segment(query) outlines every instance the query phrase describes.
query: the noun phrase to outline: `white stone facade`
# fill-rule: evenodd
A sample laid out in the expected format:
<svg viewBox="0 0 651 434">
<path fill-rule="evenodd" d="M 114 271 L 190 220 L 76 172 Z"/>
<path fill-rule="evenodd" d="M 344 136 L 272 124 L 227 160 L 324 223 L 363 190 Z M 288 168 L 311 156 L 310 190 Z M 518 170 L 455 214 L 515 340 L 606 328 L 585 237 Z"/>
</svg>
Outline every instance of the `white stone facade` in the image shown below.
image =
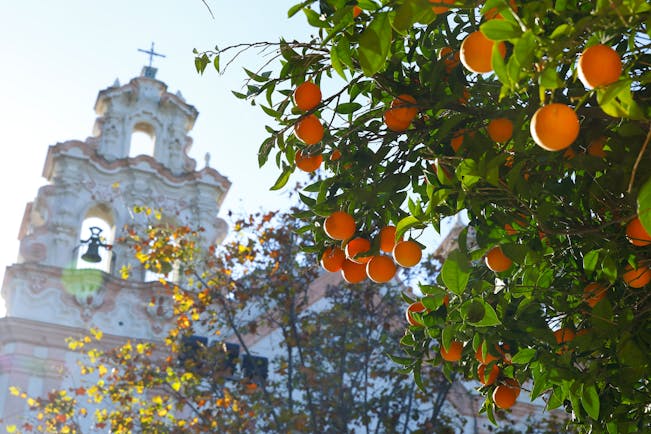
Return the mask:
<svg viewBox="0 0 651 434">
<path fill-rule="evenodd" d="M 132 209 L 137 205 L 158 209 L 169 222 L 204 228 L 201 248 L 206 249 L 212 244 L 222 242 L 228 227 L 217 215 L 231 183 L 211 167 L 196 170 L 196 163 L 187 153 L 193 141 L 188 135 L 199 113 L 180 96 L 169 93 L 165 84 L 152 78 L 138 77 L 123 86 L 116 84 L 100 92 L 95 107 L 98 116 L 93 136 L 84 141 L 67 141 L 48 148 L 43 174 L 48 182 L 27 206 L 19 233 L 20 245 L 17 263 L 7 268 L 1 293 L 6 303 L 6 316 L 0 320 L 0 425 L 21 423 L 26 407 L 24 400 L 8 395 L 8 386 L 15 386 L 33 396 L 39 396 L 54 388 L 70 385 L 78 371 L 73 354 L 66 349 L 65 338 L 84 336 L 89 328 L 96 327 L 103 331 L 109 342 L 128 338 L 154 340 L 163 338 L 173 315 L 170 297 L 157 282 L 144 282 L 145 273 L 127 248 L 115 242 L 125 225 L 144 222 Z M 79 258 L 80 240 L 88 238 L 88 233 L 82 233 L 82 223 L 89 217 L 99 218 L 110 228 L 102 233 L 113 247 L 107 272 L 86 268 Z M 145 132 L 154 141 L 153 154 L 129 157 L 133 132 Z M 128 280 L 120 278 L 120 268 L 132 265 L 132 273 Z"/>
</svg>

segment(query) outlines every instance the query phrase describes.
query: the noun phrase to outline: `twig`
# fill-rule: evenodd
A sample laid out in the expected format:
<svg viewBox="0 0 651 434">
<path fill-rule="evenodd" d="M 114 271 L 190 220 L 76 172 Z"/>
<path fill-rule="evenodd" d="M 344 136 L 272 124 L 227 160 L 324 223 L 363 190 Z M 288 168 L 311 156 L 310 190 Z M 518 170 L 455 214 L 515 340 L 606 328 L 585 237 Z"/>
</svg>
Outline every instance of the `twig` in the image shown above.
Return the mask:
<svg viewBox="0 0 651 434">
<path fill-rule="evenodd" d="M 212 18 L 213 19 L 215 19 L 215 17 L 209 5 L 208 5 L 206 0 L 202 0 L 203 5 L 204 4 Z"/>
<path fill-rule="evenodd" d="M 651 140 L 651 127 L 647 134 L 646 138 L 638 155 L 634 165 L 632 171 L 627 190 L 627 193 L 631 193 L 633 186 L 637 170 L 640 163 L 646 150 L 650 140 Z"/>
</svg>

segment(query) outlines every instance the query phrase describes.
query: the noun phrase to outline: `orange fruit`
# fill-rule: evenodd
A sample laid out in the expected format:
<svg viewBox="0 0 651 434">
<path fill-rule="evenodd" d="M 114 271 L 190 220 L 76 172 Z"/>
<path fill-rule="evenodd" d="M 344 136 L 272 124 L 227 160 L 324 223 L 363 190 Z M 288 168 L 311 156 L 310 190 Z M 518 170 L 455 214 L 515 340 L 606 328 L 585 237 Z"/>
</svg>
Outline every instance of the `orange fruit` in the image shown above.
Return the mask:
<svg viewBox="0 0 651 434">
<path fill-rule="evenodd" d="M 371 260 L 372 256 L 364 256 L 363 254 L 369 251 L 371 247 L 371 244 L 369 240 L 361 237 L 358 237 L 351 240 L 346 244 L 345 248 L 345 252 L 347 259 L 360 264 L 365 264 Z"/>
<path fill-rule="evenodd" d="M 542 107 L 537 110 L 532 118 L 530 125 L 530 130 L 533 140 L 541 147 L 549 151 L 558 151 L 567 148 L 575 141 L 578 136 L 580 127 L 578 117 L 572 108 L 564 104 L 557 103 L 553 103 Z"/>
<path fill-rule="evenodd" d="M 297 121 L 294 127 L 295 136 L 308 145 L 313 145 L 320 142 L 322 140 L 324 133 L 324 129 L 319 119 L 313 113 Z"/>
<path fill-rule="evenodd" d="M 495 43 L 479 31 L 475 31 L 467 36 L 461 44 L 460 55 L 460 61 L 466 68 L 472 72 L 479 73 L 487 73 L 493 70 L 491 63 L 492 51 Z M 499 42 L 497 47 L 503 59 L 506 54 L 506 48 L 503 42 Z"/>
<path fill-rule="evenodd" d="M 342 263 L 341 273 L 345 281 L 352 284 L 361 282 L 365 280 L 367 276 L 366 273 L 366 265 L 357 263 L 347 259 Z"/>
<path fill-rule="evenodd" d="M 464 88 L 462 94 L 458 99 L 458 101 L 461 105 L 465 105 L 469 101 L 470 95 L 471 97 L 469 90 L 466 88 Z"/>
<path fill-rule="evenodd" d="M 512 260 L 507 257 L 499 246 L 495 246 L 487 253 L 485 258 L 485 262 L 488 268 L 495 272 L 500 272 L 507 271 L 512 265 Z"/>
<path fill-rule="evenodd" d="M 493 384 L 496 380 L 500 372 L 500 368 L 494 363 L 487 378 L 485 375 L 486 364 L 480 364 L 477 372 L 478 378 L 481 383 L 485 385 L 489 385 Z"/>
<path fill-rule="evenodd" d="M 443 47 L 439 53 L 438 59 L 443 61 L 445 65 L 446 72 L 449 73 L 460 64 L 460 57 L 459 52 L 455 51 L 450 47 Z"/>
<path fill-rule="evenodd" d="M 441 344 L 440 353 L 443 359 L 450 362 L 456 362 L 460 360 L 462 355 L 463 348 L 463 344 L 458 341 L 451 341 L 449 347 L 447 350 Z"/>
<path fill-rule="evenodd" d="M 424 326 L 414 318 L 411 314 L 413 312 L 426 312 L 427 310 L 423 303 L 418 301 L 409 305 L 405 313 L 408 323 L 413 326 Z"/>
<path fill-rule="evenodd" d="M 585 287 L 583 291 L 583 299 L 592 309 L 596 305 L 605 297 L 607 290 L 607 286 L 601 283 L 597 282 L 592 282 Z"/>
<path fill-rule="evenodd" d="M 556 341 L 558 344 L 562 344 L 567 342 L 571 342 L 574 338 L 575 337 L 575 333 L 572 329 L 568 328 L 561 328 L 553 332 Z"/>
<path fill-rule="evenodd" d="M 322 99 L 322 94 L 318 85 L 308 81 L 301 84 L 294 90 L 293 98 L 296 105 L 301 111 L 308 111 L 318 106 Z"/>
<path fill-rule="evenodd" d="M 492 397 L 495 404 L 498 408 L 505 409 L 511 408 L 515 403 L 519 394 L 519 387 L 514 387 L 510 384 L 501 384 L 496 387 L 493 392 Z"/>
<path fill-rule="evenodd" d="M 512 136 L 513 132 L 513 122 L 506 118 L 497 118 L 490 121 L 487 127 L 487 131 L 490 138 L 494 141 L 498 143 L 504 143 L 508 141 Z"/>
<path fill-rule="evenodd" d="M 445 294 L 445 295 L 443 299 L 443 305 L 447 307 L 449 306 L 449 302 L 450 298 L 449 294 Z"/>
<path fill-rule="evenodd" d="M 512 378 L 506 378 L 502 381 L 509 386 L 515 390 L 516 398 L 519 397 L 521 391 L 521 387 L 518 381 Z"/>
<path fill-rule="evenodd" d="M 373 282 L 380 283 L 384 283 L 389 281 L 396 275 L 396 266 L 394 262 L 390 257 L 383 255 L 377 255 L 372 257 L 366 266 L 366 271 L 367 275 Z"/>
<path fill-rule="evenodd" d="M 605 136 L 600 136 L 599 138 L 592 140 L 589 144 L 587 148 L 587 154 L 597 157 L 602 158 L 606 158 L 606 153 L 604 149 L 605 144 L 607 140 Z"/>
<path fill-rule="evenodd" d="M 443 6 L 432 6 L 432 11 L 437 14 L 441 14 L 447 12 L 449 9 L 449 7 Z M 444 4 L 449 5 L 453 4 L 455 0 L 429 0 L 430 3 L 437 4 Z"/>
<path fill-rule="evenodd" d="M 349 214 L 343 211 L 336 211 L 326 218 L 324 222 L 324 230 L 329 237 L 335 240 L 347 240 L 355 233 L 356 225 L 353 217 Z"/>
<path fill-rule="evenodd" d="M 637 269 L 635 269 L 629 264 L 626 265 L 625 270 L 622 277 L 626 284 L 633 288 L 641 288 L 645 286 L 651 282 L 651 270 L 648 265 L 644 265 L 639 262 L 637 264 Z"/>
<path fill-rule="evenodd" d="M 355 5 L 354 7 L 353 5 L 353 11 L 352 9 L 353 14 L 353 18 L 356 18 L 361 14 L 362 10 L 359 6 Z"/>
<path fill-rule="evenodd" d="M 638 216 L 637 216 L 627 224 L 626 231 L 626 237 L 630 243 L 636 246 L 646 246 L 651 244 L 651 236 L 646 230 L 643 226 Z"/>
<path fill-rule="evenodd" d="M 334 149 L 331 154 L 330 156 L 330 160 L 333 161 L 337 161 L 341 158 L 342 154 L 341 153 L 338 149 Z"/>
<path fill-rule="evenodd" d="M 455 153 L 459 153 L 458 152 L 461 147 L 463 143 L 464 137 L 463 131 L 459 131 L 454 134 L 450 144 Z"/>
<path fill-rule="evenodd" d="M 408 94 L 401 94 L 391 102 L 391 109 L 396 115 L 399 120 L 407 121 L 411 122 L 418 112 L 417 102 L 415 98 Z"/>
<path fill-rule="evenodd" d="M 578 61 L 578 66 L 577 70 L 579 78 L 586 88 L 590 89 L 611 84 L 618 80 L 622 72 L 622 62 L 617 52 L 610 47 L 601 44 L 597 44 L 586 49 L 581 55 Z"/>
<path fill-rule="evenodd" d="M 483 356 L 482 349 L 482 345 L 480 345 L 477 350 L 475 354 L 476 359 L 481 363 L 479 364 L 485 364 L 483 365 L 490 363 L 490 362 L 499 360 L 500 359 L 489 352 L 487 352 L 485 357 Z"/>
<path fill-rule="evenodd" d="M 504 18 L 501 13 L 500 10 L 505 10 L 505 7 L 500 7 L 498 10 L 498 7 L 493 7 L 484 13 L 484 16 L 486 20 L 495 19 L 502 19 Z M 516 12 L 518 11 L 518 8 L 516 3 L 515 0 L 510 0 L 509 2 L 510 8 Z"/>
<path fill-rule="evenodd" d="M 390 225 L 381 229 L 379 233 L 379 246 L 381 251 L 388 253 L 392 253 L 394 246 L 395 246 L 396 228 L 395 226 Z"/>
<path fill-rule="evenodd" d="M 320 154 L 314 155 L 304 154 L 302 150 L 297 150 L 295 157 L 295 163 L 298 168 L 303 171 L 308 172 L 313 172 L 319 168 L 323 160 L 322 155 Z"/>
<path fill-rule="evenodd" d="M 409 240 L 404 241 L 400 241 L 396 243 L 392 252 L 394 260 L 400 265 L 407 268 L 412 267 L 418 264 L 422 257 L 422 252 L 420 246 L 415 241 Z"/>
<path fill-rule="evenodd" d="M 394 110 L 389 109 L 384 114 L 384 121 L 388 129 L 398 132 L 404 131 L 408 129 L 411 123 L 411 121 L 406 122 L 402 120 L 398 119 L 398 117 Z"/>
<path fill-rule="evenodd" d="M 335 272 L 340 271 L 344 262 L 346 258 L 344 252 L 340 248 L 336 247 L 329 247 L 324 250 L 321 259 L 321 266 L 327 271 L 331 272 Z"/>
</svg>

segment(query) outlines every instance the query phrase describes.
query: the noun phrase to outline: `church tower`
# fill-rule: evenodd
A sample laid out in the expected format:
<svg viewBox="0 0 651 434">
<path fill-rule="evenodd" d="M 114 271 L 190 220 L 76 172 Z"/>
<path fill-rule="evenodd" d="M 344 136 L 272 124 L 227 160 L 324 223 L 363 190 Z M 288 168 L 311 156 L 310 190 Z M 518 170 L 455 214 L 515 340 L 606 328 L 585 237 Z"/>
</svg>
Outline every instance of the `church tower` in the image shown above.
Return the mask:
<svg viewBox="0 0 651 434">
<path fill-rule="evenodd" d="M 26 408 L 25 401 L 8 393 L 9 386 L 15 386 L 31 396 L 41 396 L 48 390 L 68 386 L 77 368 L 74 355 L 68 351 L 65 338 L 83 336 L 92 326 L 102 330 L 108 343 L 126 338 L 156 340 L 164 337 L 172 315 L 171 301 L 163 295 L 157 277 L 144 270 L 128 248 L 116 242 L 125 224 L 138 224 L 138 216 L 132 212 L 134 206 L 146 206 L 158 209 L 169 222 L 203 228 L 202 249 L 222 241 L 227 231 L 226 222 L 216 217 L 231 183 L 207 164 L 201 171 L 188 155 L 192 140 L 188 135 L 198 115 L 197 109 L 186 103 L 181 93 L 171 94 L 164 83 L 155 78 L 155 68 L 143 67 L 143 74 L 123 86 L 117 81 L 99 93 L 95 106 L 97 116 L 92 137 L 83 141 L 71 140 L 48 147 L 43 173 L 48 183 L 39 189 L 35 199 L 27 205 L 19 233 L 20 245 L 17 262 L 7 268 L 1 292 L 6 304 L 6 316 L 0 319 L 0 426 L 11 423 L 20 424 Z M 137 155 L 135 149 L 144 137 L 149 147 L 149 153 Z M 132 271 L 128 280 L 121 279 L 120 269 L 129 265 Z"/>
</svg>

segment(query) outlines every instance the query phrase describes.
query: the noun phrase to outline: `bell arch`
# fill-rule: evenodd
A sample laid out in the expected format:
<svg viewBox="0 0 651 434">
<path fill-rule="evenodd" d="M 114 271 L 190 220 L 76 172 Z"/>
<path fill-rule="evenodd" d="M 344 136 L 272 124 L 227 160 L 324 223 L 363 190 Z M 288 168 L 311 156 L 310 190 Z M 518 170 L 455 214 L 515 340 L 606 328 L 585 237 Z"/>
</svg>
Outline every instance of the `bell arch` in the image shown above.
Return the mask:
<svg viewBox="0 0 651 434">
<path fill-rule="evenodd" d="M 78 250 L 76 264 L 76 269 L 97 269 L 106 272 L 111 272 L 114 261 L 112 247 L 115 237 L 115 217 L 111 208 L 107 204 L 99 203 L 89 207 L 80 223 L 79 236 L 80 244 Z"/>
<path fill-rule="evenodd" d="M 139 121 L 134 124 L 131 132 L 128 156 L 132 158 L 142 155 L 154 156 L 156 144 L 156 130 L 152 124 L 152 123 L 145 121 Z"/>
</svg>

